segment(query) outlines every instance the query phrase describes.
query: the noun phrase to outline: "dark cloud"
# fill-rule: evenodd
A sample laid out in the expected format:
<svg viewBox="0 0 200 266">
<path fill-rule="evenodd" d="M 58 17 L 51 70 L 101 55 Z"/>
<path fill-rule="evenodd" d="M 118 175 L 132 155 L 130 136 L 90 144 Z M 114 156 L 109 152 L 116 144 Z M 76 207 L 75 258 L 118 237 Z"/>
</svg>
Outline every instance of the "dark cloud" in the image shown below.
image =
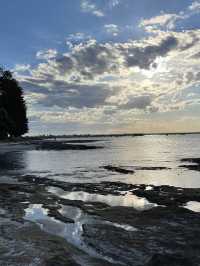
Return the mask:
<svg viewBox="0 0 200 266">
<path fill-rule="evenodd" d="M 154 45 L 150 45 L 143 47 L 131 47 L 126 50 L 125 51 L 123 47 L 122 49 L 122 53 L 124 54 L 126 65 L 129 67 L 137 66 L 143 69 L 148 69 L 150 66 L 158 56 L 164 56 L 173 49 L 177 47 L 178 43 L 177 39 L 172 36 L 170 36 L 160 42 L 160 44 Z"/>
<path fill-rule="evenodd" d="M 199 42 L 199 36 L 198 36 L 191 32 L 192 33 L 188 33 L 189 36 L 191 40 L 188 42 L 187 41 L 180 43 L 180 45 L 179 49 L 183 51 L 189 49 L 194 46 Z"/>
<path fill-rule="evenodd" d="M 56 60 L 57 67 L 61 75 L 62 74 L 63 74 L 67 72 L 71 72 L 74 68 L 74 63 L 71 57 L 70 56 L 60 55 L 56 58 L 55 62 Z"/>
<path fill-rule="evenodd" d="M 82 108 L 86 107 L 87 108 L 92 108 L 104 105 L 107 98 L 114 94 L 118 90 L 108 89 L 104 88 L 104 85 L 99 84 L 95 85 L 72 84 L 62 81 L 55 81 L 50 84 L 48 89 L 36 84 L 24 83 L 23 83 L 29 91 L 41 93 L 45 96 L 37 100 L 37 103 L 47 107 L 58 106 L 64 108 L 71 107 Z"/>
<path fill-rule="evenodd" d="M 36 83 L 35 79 L 30 79 L 32 80 L 27 79 L 26 81 L 21 81 L 20 84 L 21 87 L 24 88 L 24 92 L 27 93 L 31 93 L 29 92 L 36 93 L 40 93 L 44 94 L 48 93 L 47 87 L 46 89 L 44 86 L 40 85 L 40 82 L 45 82 L 42 80 L 38 80 Z"/>
<path fill-rule="evenodd" d="M 135 96 L 129 97 L 129 99 L 127 103 L 122 105 L 120 105 L 120 109 L 145 109 L 149 106 L 151 105 L 153 98 L 151 95 L 143 95 L 141 96 Z"/>
<path fill-rule="evenodd" d="M 100 75 L 106 72 L 112 72 L 116 67 L 116 63 L 117 57 L 110 47 L 103 44 L 99 44 L 95 42 L 86 45 L 77 50 L 76 49 L 72 55 L 72 57 L 76 63 L 77 68 L 83 76 L 88 77 L 90 80 L 93 76 L 97 75 Z"/>
<path fill-rule="evenodd" d="M 89 87 L 87 86 L 80 86 L 70 92 L 57 93 L 48 93 L 45 98 L 41 100 L 37 103 L 43 104 L 41 105 L 49 107 L 54 106 L 58 106 L 64 108 L 70 107 L 81 108 L 87 107 L 88 108 L 93 108 L 95 107 L 104 105 L 106 98 L 110 95 L 109 91 L 102 88 L 98 86 Z"/>
<path fill-rule="evenodd" d="M 194 54 L 190 57 L 193 59 L 199 59 L 200 57 L 200 52 L 198 52 Z"/>
<path fill-rule="evenodd" d="M 178 42 L 176 38 L 172 36 L 169 36 L 156 45 L 149 45 L 138 47 L 136 47 L 134 43 L 128 43 L 128 48 L 126 44 L 101 44 L 94 41 L 89 41 L 88 43 L 78 46 L 73 50 L 71 54 L 65 56 L 61 56 L 55 59 L 58 69 L 61 74 L 70 73 L 74 70 L 78 75 L 84 79 L 93 79 L 95 76 L 104 74 L 105 72 L 110 73 L 117 72 L 119 65 L 118 59 L 121 55 L 126 67 L 130 67 L 137 66 L 143 69 L 148 69 L 150 66 L 158 56 L 165 56 L 169 51 L 177 47 Z"/>
<path fill-rule="evenodd" d="M 147 45 L 142 43 L 138 47 L 134 42 L 124 43 L 106 43 L 104 44 L 91 40 L 86 43 L 75 46 L 70 53 L 62 55 L 57 55 L 57 57 L 50 60 L 44 64 L 40 64 L 38 68 L 32 71 L 32 76 L 37 75 L 37 77 L 51 81 L 55 80 L 55 73 L 62 75 L 68 76 L 68 78 L 75 82 L 79 82 L 82 80 L 92 80 L 96 77 L 105 73 L 111 74 L 113 73 L 117 73 L 120 67 L 130 67 L 137 66 L 143 69 L 147 69 L 151 66 L 156 67 L 155 60 L 158 56 L 165 56 L 166 54 L 177 46 L 178 42 L 176 38 L 172 36 L 169 36 L 159 43 L 155 45 Z"/>
</svg>

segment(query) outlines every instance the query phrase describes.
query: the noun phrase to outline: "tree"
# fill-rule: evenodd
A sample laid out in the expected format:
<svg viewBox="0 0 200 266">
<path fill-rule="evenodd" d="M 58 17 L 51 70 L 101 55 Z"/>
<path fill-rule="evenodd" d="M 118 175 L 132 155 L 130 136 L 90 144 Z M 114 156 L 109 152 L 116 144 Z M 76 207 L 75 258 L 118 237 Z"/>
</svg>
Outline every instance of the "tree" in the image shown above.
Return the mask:
<svg viewBox="0 0 200 266">
<path fill-rule="evenodd" d="M 26 114 L 26 106 L 23 95 L 23 91 L 16 79 L 14 79 L 11 72 L 9 71 L 5 71 L 2 69 L 0 69 L 0 109 L 1 107 L 0 116 L 0 130 L 2 130 L 5 132 L 3 134 L 4 136 L 6 131 L 7 136 L 9 135 L 12 137 L 17 137 L 22 135 L 28 132 L 28 120 Z M 5 128 L 3 125 L 6 125 Z M 1 132 L 0 135 L 1 137 Z"/>
</svg>

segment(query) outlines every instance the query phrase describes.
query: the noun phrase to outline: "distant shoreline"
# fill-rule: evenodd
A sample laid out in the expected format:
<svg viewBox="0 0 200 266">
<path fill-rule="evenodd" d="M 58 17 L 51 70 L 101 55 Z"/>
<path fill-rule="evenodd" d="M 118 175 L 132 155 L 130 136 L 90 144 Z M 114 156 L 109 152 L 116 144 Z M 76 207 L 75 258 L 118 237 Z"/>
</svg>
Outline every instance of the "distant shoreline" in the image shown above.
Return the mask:
<svg viewBox="0 0 200 266">
<path fill-rule="evenodd" d="M 92 138 L 115 137 L 129 137 L 146 136 L 150 136 L 170 135 L 196 135 L 200 134 L 200 132 L 175 132 L 173 133 L 132 133 L 116 134 L 88 134 L 62 135 L 45 135 L 27 136 L 21 138 L 26 139 L 33 139 L 54 138 Z"/>
</svg>

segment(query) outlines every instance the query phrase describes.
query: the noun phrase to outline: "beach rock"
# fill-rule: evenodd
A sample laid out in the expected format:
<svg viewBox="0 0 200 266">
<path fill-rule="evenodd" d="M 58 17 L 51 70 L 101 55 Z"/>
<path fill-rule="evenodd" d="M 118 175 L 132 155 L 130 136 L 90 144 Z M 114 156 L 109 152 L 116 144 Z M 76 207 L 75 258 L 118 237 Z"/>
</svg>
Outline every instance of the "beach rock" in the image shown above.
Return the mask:
<svg viewBox="0 0 200 266">
<path fill-rule="evenodd" d="M 153 256 L 147 264 L 146 266 L 190 266 L 197 266 L 197 264 L 194 264 L 191 260 L 186 257 L 181 256 L 177 255 L 163 254 L 154 254 Z"/>
<path fill-rule="evenodd" d="M 103 147 L 91 145 L 79 144 L 73 144 L 60 141 L 43 141 L 38 144 L 37 145 L 36 149 L 39 150 L 90 150 L 99 149 Z"/>
<path fill-rule="evenodd" d="M 140 266 L 143 265 L 175 265 L 179 266 L 184 260 L 185 265 L 194 265 L 196 266 L 200 264 L 200 256 L 199 252 L 200 244 L 199 240 L 200 234 L 199 223 L 200 215 L 191 212 L 182 208 L 164 208 L 158 207 L 148 211 L 138 212 L 130 208 L 119 208 L 115 207 L 104 210 L 98 211 L 95 213 L 107 222 L 108 219 L 111 223 L 104 223 L 88 225 L 83 226 L 84 233 L 83 234 L 84 239 L 87 244 L 102 254 L 126 265 Z M 137 230 L 131 230 L 130 227 L 126 227 L 127 223 Z M 116 226 L 116 223 L 121 225 L 122 227 Z"/>
<path fill-rule="evenodd" d="M 115 166 L 109 165 L 101 167 L 105 169 L 106 169 L 106 170 L 119 173 L 124 174 L 132 174 L 136 173 L 132 170 L 127 169 Z"/>
<path fill-rule="evenodd" d="M 200 158 L 185 158 L 181 159 L 181 162 L 191 163 L 193 164 L 185 164 L 178 166 L 182 168 L 187 168 L 188 170 L 199 171 L 200 171 Z"/>
</svg>

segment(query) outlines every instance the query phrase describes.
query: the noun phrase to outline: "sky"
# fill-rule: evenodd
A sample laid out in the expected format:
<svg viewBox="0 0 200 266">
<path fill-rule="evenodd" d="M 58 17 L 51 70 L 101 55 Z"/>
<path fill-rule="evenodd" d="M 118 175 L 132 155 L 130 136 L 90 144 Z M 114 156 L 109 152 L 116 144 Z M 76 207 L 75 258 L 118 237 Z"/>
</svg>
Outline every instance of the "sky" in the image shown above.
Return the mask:
<svg viewBox="0 0 200 266">
<path fill-rule="evenodd" d="M 24 90 L 24 95 L 27 105 L 30 131 L 30 135 L 45 134 L 89 134 L 180 132 L 200 131 L 200 0 L 75 0 L 28 0 L 13 1 L 2 1 L 0 21 L 1 28 L 0 57 L 0 64 L 6 68 L 11 70 Z"/>
</svg>

